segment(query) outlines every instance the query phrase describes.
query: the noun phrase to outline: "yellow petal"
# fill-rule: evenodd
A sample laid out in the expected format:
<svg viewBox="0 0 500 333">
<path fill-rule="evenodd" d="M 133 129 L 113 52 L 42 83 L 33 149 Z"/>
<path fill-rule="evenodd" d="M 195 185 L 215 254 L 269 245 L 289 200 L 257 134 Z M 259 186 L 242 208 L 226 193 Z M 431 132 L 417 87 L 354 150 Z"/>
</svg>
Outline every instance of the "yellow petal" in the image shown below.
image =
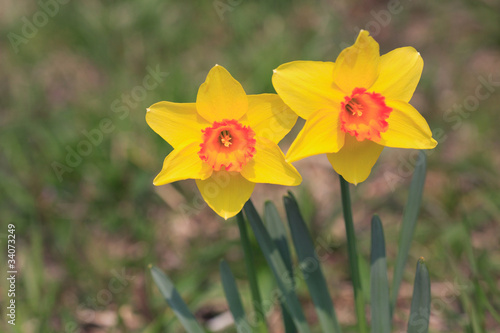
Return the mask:
<svg viewBox="0 0 500 333">
<path fill-rule="evenodd" d="M 405 102 L 390 100 L 386 100 L 386 104 L 393 109 L 387 121 L 388 123 L 388 130 L 381 134 L 381 139 L 378 144 L 390 147 L 403 148 L 426 149 L 433 149 L 437 144 L 436 140 L 433 139 L 431 131 L 426 121 L 418 111 L 412 106 Z"/>
<path fill-rule="evenodd" d="M 333 111 L 324 109 L 317 111 L 310 116 L 289 149 L 286 156 L 287 160 L 291 162 L 307 157 L 318 154 L 338 152 L 344 144 L 345 133 L 340 130 L 339 115 L 339 111 Z"/>
<path fill-rule="evenodd" d="M 413 94 L 420 79 L 423 67 L 423 60 L 419 53 L 412 47 L 402 47 L 394 50 L 380 57 L 379 68 L 379 76 L 373 85 L 369 90 L 381 94 L 387 98 L 409 102 Z"/>
<path fill-rule="evenodd" d="M 306 119 L 315 111 L 319 109 L 331 108 L 339 104 L 343 100 L 344 94 L 340 92 L 333 83 L 333 78 L 334 62 L 306 61 L 295 61 L 284 64 L 275 69 L 272 78 L 273 86 L 279 95 L 287 105 L 301 117 Z"/>
<path fill-rule="evenodd" d="M 202 196 L 209 206 L 219 215 L 225 219 L 235 216 L 242 208 L 245 203 L 250 197 L 254 188 L 255 184 L 245 179 L 240 173 L 223 171 L 213 172 L 211 177 L 205 180 L 196 180 L 196 183 Z"/>
<path fill-rule="evenodd" d="M 346 135 L 345 143 L 341 150 L 337 153 L 327 154 L 327 156 L 334 169 L 338 174 L 342 175 L 345 180 L 356 185 L 357 184 L 366 180 L 370 173 L 373 166 L 374 165 L 383 149 L 383 147 L 372 141 L 366 140 L 359 142 L 352 135 Z"/>
<path fill-rule="evenodd" d="M 202 134 L 201 130 L 210 125 L 207 121 L 202 118 L 197 112 L 195 103 L 182 103 L 158 102 L 147 109 L 146 120 L 150 127 L 173 147 L 184 146 L 187 142 L 191 142 L 202 139 Z"/>
<path fill-rule="evenodd" d="M 239 82 L 234 79 L 224 67 L 217 65 L 212 68 L 207 76 L 206 81 L 200 86 L 197 97 L 196 106 L 200 115 L 209 122 L 220 121 L 224 119 L 239 119 L 245 114 L 248 108 L 248 100 L 245 91 Z"/>
<path fill-rule="evenodd" d="M 248 97 L 249 105 L 247 113 L 241 120 L 244 125 L 249 125 L 252 130 L 259 136 L 267 138 L 276 143 L 277 143 L 289 132 L 296 122 L 298 117 L 296 113 L 291 110 L 282 100 L 277 94 L 260 94 L 258 95 L 249 95 Z"/>
<path fill-rule="evenodd" d="M 333 73 L 333 80 L 339 88 L 343 90 L 346 95 L 350 95 L 354 88 L 370 88 L 377 78 L 378 74 L 378 67 L 380 56 L 378 43 L 372 38 L 367 30 L 361 30 L 354 45 L 343 50 L 338 57 L 336 61 Z"/>
<path fill-rule="evenodd" d="M 258 183 L 266 183 L 290 186 L 295 186 L 301 184 L 302 178 L 298 172 L 290 163 L 286 162 L 285 157 L 281 150 L 277 145 L 277 144 L 268 139 L 261 137 L 256 137 L 256 152 L 252 160 L 247 163 L 243 168 L 241 172 L 241 175 L 251 182 Z"/>
<path fill-rule="evenodd" d="M 162 185 L 180 180 L 189 179 L 207 179 L 212 173 L 212 168 L 206 163 L 201 160 L 197 154 L 200 149 L 199 142 L 193 142 L 183 147 L 176 148 L 165 158 L 162 170 L 153 181 L 154 185 Z"/>
</svg>

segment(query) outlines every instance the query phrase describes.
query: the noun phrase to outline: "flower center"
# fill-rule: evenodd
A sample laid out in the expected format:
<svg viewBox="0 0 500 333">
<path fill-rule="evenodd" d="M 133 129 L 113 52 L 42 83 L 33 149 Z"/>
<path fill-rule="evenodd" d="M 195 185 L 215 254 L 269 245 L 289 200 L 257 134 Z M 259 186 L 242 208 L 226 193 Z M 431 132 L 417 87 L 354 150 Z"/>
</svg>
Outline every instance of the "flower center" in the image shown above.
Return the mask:
<svg viewBox="0 0 500 333">
<path fill-rule="evenodd" d="M 387 119 L 391 113 L 392 109 L 385 104 L 385 97 L 377 93 L 368 93 L 365 88 L 355 88 L 352 92 L 351 96 L 345 96 L 345 101 L 341 102 L 340 125 L 341 130 L 355 136 L 358 141 L 362 141 L 366 139 L 377 141 L 381 139 L 380 134 L 388 130 L 388 126 Z"/>
<path fill-rule="evenodd" d="M 233 144 L 232 143 L 231 140 L 232 138 L 230 134 L 227 130 L 225 130 L 220 133 L 220 138 L 221 144 L 223 144 L 226 148 Z"/>
<path fill-rule="evenodd" d="M 249 126 L 244 126 L 236 120 L 229 120 L 225 119 L 220 122 L 214 122 L 211 127 L 208 127 L 202 130 L 203 137 L 203 141 L 200 145 L 201 150 L 197 153 L 201 159 L 207 163 L 216 171 L 223 169 L 227 171 L 241 171 L 242 167 L 248 163 L 253 157 L 255 153 L 255 133 Z"/>
</svg>

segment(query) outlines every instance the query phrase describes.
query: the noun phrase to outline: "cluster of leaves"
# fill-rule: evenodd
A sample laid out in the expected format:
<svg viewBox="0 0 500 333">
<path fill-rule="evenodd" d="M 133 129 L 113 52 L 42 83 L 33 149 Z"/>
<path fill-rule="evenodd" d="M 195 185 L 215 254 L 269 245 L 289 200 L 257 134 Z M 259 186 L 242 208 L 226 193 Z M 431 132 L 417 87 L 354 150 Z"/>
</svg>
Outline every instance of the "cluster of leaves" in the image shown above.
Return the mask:
<svg viewBox="0 0 500 333">
<path fill-rule="evenodd" d="M 371 255 L 370 288 L 371 328 L 372 332 L 390 332 L 392 317 L 419 210 L 426 170 L 425 154 L 421 153 L 412 181 L 408 202 L 405 210 L 391 295 L 389 289 L 384 233 L 381 220 L 377 215 L 373 216 L 371 223 Z M 284 325 L 286 332 L 311 332 L 310 328 L 295 290 L 293 264 L 286 229 L 273 202 L 266 202 L 263 220 L 260 216 L 250 200 L 244 208 L 248 223 L 253 231 L 264 256 L 275 278 L 279 291 L 279 297 Z M 290 193 L 283 198 L 290 232 L 298 261 L 298 267 L 304 278 L 317 314 L 320 326 L 323 332 L 341 332 L 341 328 L 337 319 L 334 307 L 315 247 L 299 209 L 296 198 Z M 427 332 L 429 324 L 431 300 L 429 274 L 423 258 L 417 263 L 412 300 L 408 325 L 408 332 Z M 250 321 L 244 309 L 234 277 L 227 263 L 223 260 L 220 265 L 220 272 L 224 290 L 238 333 L 266 331 L 264 313 L 257 317 L 256 322 Z M 155 281 L 165 299 L 189 333 L 198 333 L 204 331 L 179 295 L 170 279 L 158 267 L 152 267 L 151 271 Z M 257 312 L 261 309 L 258 286 L 252 286 L 251 258 L 247 257 L 247 268 L 252 289 L 253 303 Z M 244 249 L 248 244 L 248 237 L 246 231 L 246 222 L 240 213 L 238 218 Z M 358 319 L 358 327 L 360 332 L 368 331 L 363 320 Z M 353 275 L 353 285 L 356 281 Z"/>
</svg>

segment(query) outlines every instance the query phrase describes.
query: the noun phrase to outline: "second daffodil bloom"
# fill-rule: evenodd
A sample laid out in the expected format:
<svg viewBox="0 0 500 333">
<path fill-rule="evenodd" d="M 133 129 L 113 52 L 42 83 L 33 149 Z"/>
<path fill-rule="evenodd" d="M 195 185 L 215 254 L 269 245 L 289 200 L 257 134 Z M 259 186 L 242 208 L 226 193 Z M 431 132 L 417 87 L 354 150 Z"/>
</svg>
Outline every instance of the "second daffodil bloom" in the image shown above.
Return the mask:
<svg viewBox="0 0 500 333">
<path fill-rule="evenodd" d="M 174 148 L 164 161 L 162 170 L 153 181 L 156 186 L 186 179 L 194 179 L 203 198 L 216 213 L 226 219 L 237 214 L 251 195 L 256 183 L 267 183 L 294 186 L 301 182 L 301 176 L 293 166 L 285 161 L 285 157 L 277 144 L 292 128 L 298 117 L 276 94 L 247 95 L 241 85 L 220 65 L 212 68 L 203 84 L 199 88 L 196 103 L 185 103 L 159 102 L 150 107 L 146 115 L 146 120 L 150 127 Z"/>
<path fill-rule="evenodd" d="M 423 61 L 419 53 L 412 47 L 398 48 L 380 57 L 378 43 L 362 29 L 354 45 L 343 50 L 335 62 L 305 61 L 295 61 L 281 65 L 273 72 L 273 84 L 280 97 L 301 117 L 306 119 L 306 123 L 287 153 L 287 160 L 292 162 L 313 155 L 326 153 L 333 168 L 349 182 L 355 184 L 363 181 L 368 177 L 384 146 L 402 148 L 431 149 L 437 145 L 427 123 L 417 110 L 409 104 L 420 78 L 423 67 Z"/>
</svg>

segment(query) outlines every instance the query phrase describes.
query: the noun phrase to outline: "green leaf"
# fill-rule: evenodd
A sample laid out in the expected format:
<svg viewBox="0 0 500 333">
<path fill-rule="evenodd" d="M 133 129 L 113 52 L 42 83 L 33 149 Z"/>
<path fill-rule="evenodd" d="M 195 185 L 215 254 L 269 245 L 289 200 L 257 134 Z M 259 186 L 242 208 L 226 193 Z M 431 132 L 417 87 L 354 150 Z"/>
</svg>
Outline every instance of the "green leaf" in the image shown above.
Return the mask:
<svg viewBox="0 0 500 333">
<path fill-rule="evenodd" d="M 179 320 L 188 333 L 203 333 L 204 331 L 188 308 L 184 301 L 183 301 L 175 287 L 169 278 L 158 268 L 153 266 L 151 269 L 152 277 L 160 291 L 163 296 L 168 304 L 173 310 Z"/>
<path fill-rule="evenodd" d="M 408 325 L 408 333 L 424 333 L 428 332 L 430 314 L 431 298 L 429 273 L 423 258 L 420 258 L 417 264 L 417 268 L 415 278 L 413 295 L 411 304 L 410 317 Z"/>
<path fill-rule="evenodd" d="M 237 222 L 240 233 L 240 238 L 244 254 L 245 265 L 246 269 L 252 297 L 252 302 L 260 330 L 264 330 L 266 326 L 265 314 L 263 310 L 259 287 L 257 279 L 257 273 L 255 269 L 254 260 L 250 240 L 248 235 L 246 223 L 243 216 L 242 212 L 237 213 Z"/>
<path fill-rule="evenodd" d="M 387 273 L 387 267 L 385 243 L 383 228 L 380 218 L 376 215 L 374 215 L 371 222 L 371 261 L 370 284 L 371 316 L 372 320 L 371 325 L 371 331 L 374 333 L 385 333 L 391 331 L 390 306 L 389 299 L 389 289 Z"/>
<path fill-rule="evenodd" d="M 310 333 L 310 329 L 308 325 L 299 300 L 294 290 L 293 283 L 293 278 L 290 274 L 276 246 L 270 236 L 255 208 L 250 200 L 244 205 L 244 210 L 250 224 L 261 249 L 275 277 L 278 287 L 282 294 L 283 300 L 299 332 L 304 333 Z M 267 300 L 272 303 L 275 300 Z"/>
<path fill-rule="evenodd" d="M 293 276 L 293 267 L 287 237 L 287 233 L 284 225 L 275 206 L 272 202 L 269 201 L 265 203 L 264 218 L 269 233 L 276 246 L 278 249 L 290 275 Z M 280 304 L 282 311 L 284 327 L 286 333 L 293 333 L 297 331 L 294 323 L 284 303 L 280 299 Z"/>
<path fill-rule="evenodd" d="M 222 260 L 220 263 L 220 271 L 222 283 L 225 295 L 228 302 L 229 308 L 233 316 L 235 322 L 236 328 L 238 333 L 247 333 L 252 331 L 250 325 L 247 320 L 243 307 L 238 289 L 233 275 L 226 261 Z"/>
<path fill-rule="evenodd" d="M 426 152 L 420 151 L 410 186 L 408 200 L 403 214 L 402 225 L 399 241 L 399 249 L 397 255 L 393 278 L 391 300 L 391 314 L 392 314 L 396 303 L 402 278 L 410 247 L 413 237 L 418 216 L 421 204 L 423 189 L 425 183 L 426 173 Z"/>
<path fill-rule="evenodd" d="M 294 245 L 299 261 L 299 267 L 305 280 L 318 316 L 323 332 L 341 332 L 340 326 L 337 320 L 332 300 L 329 293 L 327 284 L 321 269 L 320 261 L 316 252 L 311 238 L 306 225 L 301 215 L 296 200 L 289 191 L 289 195 L 284 197 L 284 201 L 288 220 Z"/>
<path fill-rule="evenodd" d="M 276 245 L 288 270 L 292 274 L 293 272 L 293 267 L 288 243 L 287 238 L 287 233 L 284 225 L 280 217 L 276 207 L 272 202 L 269 201 L 265 203 L 264 218 L 268 232 L 272 239 Z"/>
</svg>

